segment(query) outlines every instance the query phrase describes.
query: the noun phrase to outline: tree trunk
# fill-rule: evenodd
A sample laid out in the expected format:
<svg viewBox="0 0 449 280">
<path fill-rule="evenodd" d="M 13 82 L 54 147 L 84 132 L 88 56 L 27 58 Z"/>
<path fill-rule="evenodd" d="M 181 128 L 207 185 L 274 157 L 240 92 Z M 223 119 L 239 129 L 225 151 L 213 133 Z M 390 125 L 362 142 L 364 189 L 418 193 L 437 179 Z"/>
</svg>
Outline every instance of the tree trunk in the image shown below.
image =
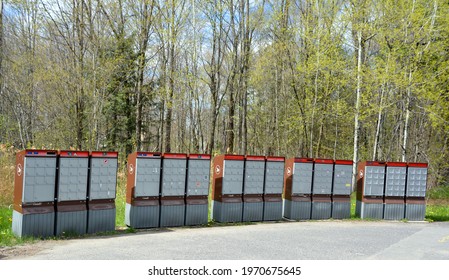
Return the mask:
<svg viewBox="0 0 449 280">
<path fill-rule="evenodd" d="M 226 153 L 234 153 L 235 125 L 235 120 L 236 116 L 235 112 L 236 104 L 235 98 L 236 94 L 236 79 L 238 68 L 238 61 L 239 63 L 238 54 L 239 54 L 238 49 L 239 40 L 238 40 L 241 29 L 240 26 L 238 31 L 236 31 L 235 24 L 236 26 L 235 17 L 234 2 L 231 0 L 229 4 L 230 10 L 230 22 L 232 34 L 232 53 L 233 57 L 232 64 L 231 69 L 232 67 L 231 73 L 228 79 L 229 91 L 229 104 L 228 125 L 226 129 Z"/>
<path fill-rule="evenodd" d="M 144 1 L 142 9 L 142 16 L 141 31 L 139 37 L 139 46 L 138 65 L 137 70 L 136 97 L 136 120 L 135 124 L 136 136 L 136 150 L 139 151 L 142 149 L 142 110 L 143 106 L 142 101 L 144 78 L 144 71 L 146 63 L 146 52 L 148 44 L 149 34 L 149 30 L 151 22 L 151 16 L 153 12 L 154 3 L 152 2 L 150 8 L 148 2 Z"/>
<path fill-rule="evenodd" d="M 85 50 L 84 33 L 84 3 L 79 1 L 75 1 L 74 6 L 75 24 L 78 48 L 75 47 L 75 50 L 78 49 L 78 52 L 75 51 L 75 67 L 79 81 L 75 81 L 77 89 L 77 95 L 75 107 L 76 115 L 76 131 L 77 135 L 76 142 L 77 149 L 81 150 L 83 146 L 84 128 L 84 54 Z"/>
<path fill-rule="evenodd" d="M 354 137 L 353 160 L 353 174 L 352 187 L 352 191 L 355 191 L 356 187 L 357 166 L 358 158 L 358 147 L 359 135 L 360 125 L 359 120 L 360 108 L 361 98 L 362 68 L 362 33 L 360 29 L 357 33 L 358 52 L 357 59 L 357 77 L 356 100 L 356 104 L 354 122 Z"/>
<path fill-rule="evenodd" d="M 176 37 L 175 30 L 175 5 L 174 0 L 172 0 L 171 3 L 170 35 L 168 41 L 169 47 L 169 98 L 167 101 L 167 111 L 165 133 L 166 133 L 165 142 L 165 152 L 171 152 L 171 133 L 173 113 L 174 82 L 175 68 L 175 60 L 174 56 L 175 48 L 175 41 Z"/>
<path fill-rule="evenodd" d="M 409 78 L 407 92 L 406 102 L 405 106 L 406 108 L 404 124 L 403 140 L 402 147 L 402 155 L 401 159 L 403 163 L 407 161 L 407 149 L 408 133 L 409 121 L 410 117 L 411 95 L 412 73 L 411 67 L 409 73 Z"/>
<path fill-rule="evenodd" d="M 375 161 L 378 159 L 378 150 L 380 138 L 380 134 L 382 126 L 382 121 L 383 107 L 383 103 L 385 92 L 385 82 L 382 86 L 381 92 L 380 95 L 379 107 L 377 124 L 376 129 L 374 145 L 373 150 L 373 155 L 372 160 Z"/>
<path fill-rule="evenodd" d="M 223 29 L 223 18 L 220 16 L 218 23 L 218 26 L 215 18 L 213 18 L 211 22 L 213 35 L 212 38 L 212 52 L 210 64 L 210 71 L 208 74 L 210 80 L 208 84 L 210 89 L 212 102 L 211 123 L 209 141 L 207 147 L 207 151 L 211 154 L 213 154 L 215 146 L 215 137 L 216 127 L 219 109 L 221 105 L 221 101 L 219 98 L 219 89 L 221 84 L 220 71 L 221 67 L 222 49 L 222 45 L 220 39 L 222 35 Z M 221 11 L 221 2 L 218 2 L 219 8 Z"/>
<path fill-rule="evenodd" d="M 246 0 L 246 14 L 245 23 L 246 29 L 245 27 L 244 45 L 244 49 L 243 56 L 244 54 L 243 69 L 243 88 L 242 92 L 243 96 L 243 115 L 242 119 L 243 123 L 242 152 L 243 154 L 247 154 L 248 137 L 248 126 L 247 122 L 248 118 L 247 114 L 248 108 L 247 109 L 248 103 L 248 93 L 249 75 L 248 70 L 249 72 L 249 65 L 250 51 L 252 39 L 251 32 L 249 24 L 250 22 L 249 18 L 250 14 L 249 0 Z"/>
<path fill-rule="evenodd" d="M 4 53 L 3 46 L 3 0 L 0 0 L 0 96 L 3 96 L 3 57 Z M 1 103 L 0 106 L 2 105 Z"/>
</svg>

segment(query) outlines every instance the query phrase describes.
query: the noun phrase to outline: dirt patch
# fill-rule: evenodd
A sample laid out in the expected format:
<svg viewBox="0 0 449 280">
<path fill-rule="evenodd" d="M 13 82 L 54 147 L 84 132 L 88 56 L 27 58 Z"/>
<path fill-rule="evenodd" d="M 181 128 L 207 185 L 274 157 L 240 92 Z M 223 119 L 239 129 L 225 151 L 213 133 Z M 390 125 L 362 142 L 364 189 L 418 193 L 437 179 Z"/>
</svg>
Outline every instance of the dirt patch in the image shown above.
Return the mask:
<svg viewBox="0 0 449 280">
<path fill-rule="evenodd" d="M 52 243 L 51 239 L 50 241 L 39 241 L 34 243 L 30 243 L 22 245 L 18 245 L 10 247 L 0 247 L 0 260 L 5 259 L 20 259 L 20 257 L 25 257 L 32 256 L 45 249 L 49 247 L 50 243 Z"/>
<path fill-rule="evenodd" d="M 428 205 L 436 205 L 449 206 L 449 199 L 428 199 L 427 202 Z"/>
</svg>

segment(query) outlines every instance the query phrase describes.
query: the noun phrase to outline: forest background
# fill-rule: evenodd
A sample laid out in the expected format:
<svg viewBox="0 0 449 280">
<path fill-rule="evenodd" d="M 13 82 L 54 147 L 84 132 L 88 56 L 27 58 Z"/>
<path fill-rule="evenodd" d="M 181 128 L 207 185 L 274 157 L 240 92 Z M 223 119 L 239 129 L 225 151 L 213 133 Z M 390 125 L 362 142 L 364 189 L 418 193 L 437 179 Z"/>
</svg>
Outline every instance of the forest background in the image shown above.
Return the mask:
<svg viewBox="0 0 449 280">
<path fill-rule="evenodd" d="M 0 0 L 0 130 L 1 180 L 12 189 L 15 151 L 26 148 L 101 150 L 118 150 L 123 164 L 128 153 L 138 150 L 192 153 L 229 153 L 365 160 L 429 162 L 429 186 L 447 186 L 449 175 L 449 2 L 445 0 L 297 0 L 66 0 Z"/>
</svg>

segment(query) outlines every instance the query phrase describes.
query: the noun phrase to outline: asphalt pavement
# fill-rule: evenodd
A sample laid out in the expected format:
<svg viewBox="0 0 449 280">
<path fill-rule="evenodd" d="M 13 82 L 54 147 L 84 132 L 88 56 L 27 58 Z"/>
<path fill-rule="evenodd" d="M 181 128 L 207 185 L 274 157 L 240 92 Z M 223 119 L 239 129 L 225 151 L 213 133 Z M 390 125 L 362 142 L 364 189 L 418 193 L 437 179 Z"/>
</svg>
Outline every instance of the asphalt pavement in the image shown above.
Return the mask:
<svg viewBox="0 0 449 280">
<path fill-rule="evenodd" d="M 220 259 L 231 260 L 350 260 L 366 259 L 401 260 L 449 260 L 449 222 L 441 223 L 385 221 L 353 221 L 346 221 L 269 222 L 246 225 L 237 225 L 202 227 L 190 227 L 144 230 L 134 233 L 97 237 L 88 237 L 79 239 L 43 241 L 36 245 L 40 248 L 24 255 L 16 255 L 11 259 L 58 260 L 214 260 Z"/>
</svg>

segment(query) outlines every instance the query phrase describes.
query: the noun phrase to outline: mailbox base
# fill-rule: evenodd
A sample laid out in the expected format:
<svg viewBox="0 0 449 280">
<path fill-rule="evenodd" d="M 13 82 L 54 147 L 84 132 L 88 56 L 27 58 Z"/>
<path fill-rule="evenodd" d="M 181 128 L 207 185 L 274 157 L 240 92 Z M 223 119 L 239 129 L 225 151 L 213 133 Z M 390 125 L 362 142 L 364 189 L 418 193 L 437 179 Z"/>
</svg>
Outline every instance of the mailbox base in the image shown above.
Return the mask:
<svg viewBox="0 0 449 280">
<path fill-rule="evenodd" d="M 187 204 L 186 207 L 185 225 L 198 225 L 207 224 L 208 222 L 208 215 L 209 205 L 207 204 L 192 204 L 194 205 Z"/>
<path fill-rule="evenodd" d="M 212 216 L 215 221 L 220 222 L 242 222 L 243 202 L 222 202 L 213 200 L 212 203 L 212 210 L 213 208 Z"/>
<path fill-rule="evenodd" d="M 288 219 L 297 220 L 309 220 L 311 216 L 311 201 L 293 201 L 286 199 L 284 201 L 284 217 Z"/>
<path fill-rule="evenodd" d="M 260 202 L 244 202 L 243 205 L 243 216 L 242 221 L 246 222 L 255 221 L 262 221 L 263 217 L 263 203 L 262 201 Z"/>
<path fill-rule="evenodd" d="M 264 202 L 264 206 L 263 219 L 265 221 L 270 221 L 281 220 L 282 218 L 282 201 L 277 201 L 279 202 Z"/>
<path fill-rule="evenodd" d="M 324 219 L 330 219 L 331 217 L 332 207 L 332 203 L 330 202 L 312 202 L 312 206 L 311 219 L 317 220 Z"/>
<path fill-rule="evenodd" d="M 351 205 L 350 201 L 346 202 L 332 202 L 332 218 L 335 219 L 349 219 L 351 215 L 350 213 L 351 209 Z"/>
<path fill-rule="evenodd" d="M 385 204 L 384 207 L 384 219 L 389 220 L 399 220 L 404 219 L 405 215 L 404 216 L 405 208 L 405 204 Z"/>
<path fill-rule="evenodd" d="M 169 227 L 182 226 L 184 225 L 185 209 L 185 204 L 181 204 L 183 205 L 161 205 L 160 220 L 160 226 L 163 227 Z"/>
<path fill-rule="evenodd" d="M 77 234 L 79 235 L 86 234 L 87 230 L 87 210 L 83 210 L 80 211 L 56 212 L 56 229 L 55 231 L 56 235 L 71 234 Z"/>
<path fill-rule="evenodd" d="M 358 210 L 356 211 L 357 215 L 358 216 L 362 219 L 367 219 L 365 218 L 374 219 L 383 219 L 383 207 L 384 209 L 383 203 L 367 203 L 360 201 L 356 200 L 356 207 Z"/>
<path fill-rule="evenodd" d="M 102 232 L 109 231 L 115 231 L 115 225 L 116 211 L 115 207 L 111 209 L 88 210 L 88 218 L 87 233 L 91 234 L 92 233 Z"/>
<path fill-rule="evenodd" d="M 150 228 L 159 227 L 159 221 L 160 207 L 159 205 L 137 206 L 132 205 L 127 203 L 125 210 L 125 224 L 130 227 L 135 228 Z"/>
<path fill-rule="evenodd" d="M 19 237 L 31 236 L 36 237 L 50 237 L 54 235 L 55 212 L 46 213 L 30 214 L 23 214 L 13 209 L 12 225 L 12 229 L 13 233 Z"/>
<path fill-rule="evenodd" d="M 412 221 L 423 221 L 425 217 L 426 205 L 424 204 L 407 204 L 406 202 L 405 209 L 405 219 Z"/>
</svg>

